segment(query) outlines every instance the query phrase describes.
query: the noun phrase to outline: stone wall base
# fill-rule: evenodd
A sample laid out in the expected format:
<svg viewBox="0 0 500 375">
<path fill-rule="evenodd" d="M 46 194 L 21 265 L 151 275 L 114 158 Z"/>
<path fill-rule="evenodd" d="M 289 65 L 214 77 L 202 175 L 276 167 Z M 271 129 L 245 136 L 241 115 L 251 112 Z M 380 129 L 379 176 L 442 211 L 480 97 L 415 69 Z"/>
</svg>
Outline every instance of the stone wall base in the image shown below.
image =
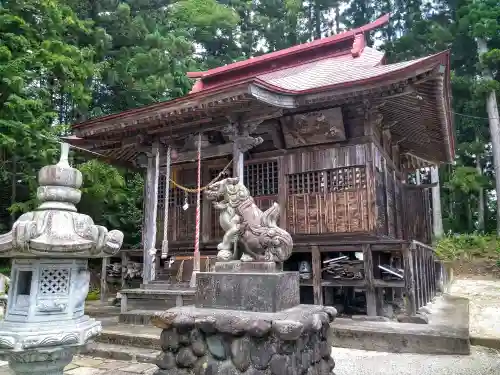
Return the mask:
<svg viewBox="0 0 500 375">
<path fill-rule="evenodd" d="M 276 313 L 263 313 L 229 310 L 195 308 L 191 306 L 175 308 L 155 316 L 152 321 L 156 326 L 163 329 L 160 340 L 162 351 L 156 362 L 159 369 L 155 375 L 240 375 L 327 375 L 332 373 L 335 363 L 331 356 L 332 334 L 330 323 L 336 316 L 335 308 L 310 305 L 301 305 Z"/>
</svg>

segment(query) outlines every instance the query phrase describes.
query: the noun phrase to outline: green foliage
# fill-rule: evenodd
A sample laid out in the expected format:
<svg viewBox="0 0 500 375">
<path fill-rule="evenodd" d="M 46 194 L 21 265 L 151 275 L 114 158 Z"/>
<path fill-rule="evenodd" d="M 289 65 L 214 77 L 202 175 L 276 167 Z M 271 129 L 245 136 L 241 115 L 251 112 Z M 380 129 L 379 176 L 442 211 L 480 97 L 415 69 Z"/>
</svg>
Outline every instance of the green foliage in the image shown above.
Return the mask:
<svg viewBox="0 0 500 375">
<path fill-rule="evenodd" d="M 475 233 L 472 234 L 468 234 L 448 235 L 439 240 L 435 245 L 436 253 L 441 259 L 448 260 L 457 260 L 462 259 L 469 260 L 473 258 L 487 258 L 500 259 L 500 240 L 494 236 L 482 235 Z"/>
<path fill-rule="evenodd" d="M 97 290 L 93 290 L 89 291 L 89 292 L 86 298 L 86 301 L 96 301 L 100 299 L 100 291 L 96 289 Z"/>
</svg>

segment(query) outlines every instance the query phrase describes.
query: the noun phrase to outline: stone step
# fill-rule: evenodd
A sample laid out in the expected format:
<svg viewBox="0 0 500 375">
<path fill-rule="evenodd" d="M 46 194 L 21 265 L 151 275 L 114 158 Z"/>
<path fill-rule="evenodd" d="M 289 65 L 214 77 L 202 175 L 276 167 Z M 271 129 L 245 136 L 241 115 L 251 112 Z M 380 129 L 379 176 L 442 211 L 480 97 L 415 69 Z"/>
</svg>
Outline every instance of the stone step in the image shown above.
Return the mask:
<svg viewBox="0 0 500 375">
<path fill-rule="evenodd" d="M 160 350 L 156 350 L 131 346 L 93 342 L 88 344 L 85 348 L 81 350 L 81 354 L 99 358 L 134 362 L 155 364 L 156 357 L 160 354 Z"/>
<path fill-rule="evenodd" d="M 130 310 L 119 315 L 119 323 L 127 324 L 140 325 L 150 325 L 150 320 L 152 316 L 156 313 L 161 311 L 151 310 Z"/>
<path fill-rule="evenodd" d="M 104 325 L 103 329 L 100 335 L 96 338 L 95 342 L 106 344 L 121 345 L 149 349 L 154 349 L 158 350 L 160 347 L 160 339 L 161 329 L 155 327 L 151 325 L 142 325 L 122 324 L 115 322 L 117 323 Z"/>
</svg>

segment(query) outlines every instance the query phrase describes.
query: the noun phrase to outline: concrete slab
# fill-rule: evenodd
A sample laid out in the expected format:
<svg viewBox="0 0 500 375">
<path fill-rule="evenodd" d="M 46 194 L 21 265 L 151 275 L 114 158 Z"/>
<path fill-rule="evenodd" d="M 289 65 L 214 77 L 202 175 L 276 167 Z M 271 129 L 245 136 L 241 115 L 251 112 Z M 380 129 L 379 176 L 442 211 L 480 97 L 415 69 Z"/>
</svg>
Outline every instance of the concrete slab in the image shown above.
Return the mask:
<svg viewBox="0 0 500 375">
<path fill-rule="evenodd" d="M 470 353 L 468 300 L 463 298 L 447 295 L 443 295 L 430 307 L 429 324 L 419 324 L 388 322 L 354 321 L 350 319 L 336 319 L 332 324 L 335 337 L 334 346 L 338 347 L 354 349 L 400 353 L 441 354 L 461 354 L 465 355 Z"/>
<path fill-rule="evenodd" d="M 449 375 L 500 375 L 500 354 L 496 351 L 489 349 L 474 347 L 469 356 L 408 354 L 401 354 L 337 348 L 333 348 L 332 355 L 336 362 L 335 375 Z"/>
<path fill-rule="evenodd" d="M 490 280 L 485 280 L 474 278 L 464 278 L 455 280 L 451 287 L 450 292 L 453 295 L 464 297 L 469 299 L 470 303 L 470 331 L 471 339 L 475 344 L 492 346 L 500 349 L 500 280 L 496 279 Z"/>
<path fill-rule="evenodd" d="M 77 368 L 67 371 L 64 372 L 65 375 L 102 375 L 105 371 L 106 370 L 97 369 L 93 367 L 77 367 Z"/>
</svg>

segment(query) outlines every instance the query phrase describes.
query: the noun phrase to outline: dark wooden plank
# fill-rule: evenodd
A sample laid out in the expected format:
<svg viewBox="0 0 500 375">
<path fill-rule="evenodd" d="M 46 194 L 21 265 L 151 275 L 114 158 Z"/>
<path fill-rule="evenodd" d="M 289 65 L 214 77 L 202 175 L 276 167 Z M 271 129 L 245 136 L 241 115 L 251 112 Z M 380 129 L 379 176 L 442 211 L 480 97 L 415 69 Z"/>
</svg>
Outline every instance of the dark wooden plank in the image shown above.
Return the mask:
<svg viewBox="0 0 500 375">
<path fill-rule="evenodd" d="M 402 247 L 403 262 L 405 273 L 404 271 L 405 285 L 405 291 L 407 302 L 408 300 L 407 307 L 408 308 L 407 313 L 410 315 L 415 315 L 417 310 L 416 303 L 415 290 L 414 275 L 413 258 L 412 254 L 413 250 L 407 244 L 403 244 Z"/>
<path fill-rule="evenodd" d="M 319 250 L 318 246 L 312 246 L 311 250 L 312 256 L 312 271 L 313 285 L 313 289 L 314 305 L 323 305 L 323 296 L 321 282 L 321 254 Z"/>
<path fill-rule="evenodd" d="M 377 303 L 373 272 L 373 260 L 370 245 L 363 245 L 363 254 L 365 277 L 366 286 L 366 290 L 367 316 L 377 316 Z"/>
<path fill-rule="evenodd" d="M 374 286 L 377 288 L 404 288 L 405 286 L 405 281 L 403 280 L 400 281 L 396 280 L 385 280 L 375 279 L 374 282 Z"/>
<path fill-rule="evenodd" d="M 342 280 L 322 280 L 321 285 L 324 287 L 348 287 L 365 288 L 366 284 L 365 280 L 361 279 L 362 280 L 356 279 L 344 279 Z"/>
</svg>

